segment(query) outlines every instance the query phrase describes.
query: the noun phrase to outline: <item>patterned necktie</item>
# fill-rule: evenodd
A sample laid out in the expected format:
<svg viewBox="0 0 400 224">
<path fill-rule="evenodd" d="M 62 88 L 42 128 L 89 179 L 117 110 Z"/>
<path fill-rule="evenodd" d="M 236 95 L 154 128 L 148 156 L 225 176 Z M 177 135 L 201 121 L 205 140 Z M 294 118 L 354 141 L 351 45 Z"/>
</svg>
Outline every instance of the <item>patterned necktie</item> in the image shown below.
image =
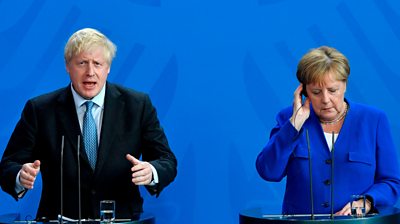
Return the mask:
<svg viewBox="0 0 400 224">
<path fill-rule="evenodd" d="M 92 101 L 86 101 L 86 111 L 84 115 L 83 124 L 83 138 L 85 150 L 91 166 L 94 171 L 95 167 L 97 156 L 97 130 L 95 121 L 92 115 L 92 111 L 93 103 Z"/>
</svg>

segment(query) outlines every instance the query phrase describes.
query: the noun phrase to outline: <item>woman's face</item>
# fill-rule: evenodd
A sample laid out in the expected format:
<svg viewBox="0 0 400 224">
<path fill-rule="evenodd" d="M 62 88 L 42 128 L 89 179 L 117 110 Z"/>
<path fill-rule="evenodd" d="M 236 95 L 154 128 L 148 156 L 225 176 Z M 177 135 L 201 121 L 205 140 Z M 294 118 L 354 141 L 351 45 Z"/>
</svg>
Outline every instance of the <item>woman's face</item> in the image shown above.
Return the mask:
<svg viewBox="0 0 400 224">
<path fill-rule="evenodd" d="M 311 83 L 306 86 L 308 96 L 312 104 L 314 110 L 316 114 L 321 120 L 326 121 L 332 121 L 339 117 L 343 113 L 345 109 L 344 96 L 346 89 L 346 81 L 339 81 L 333 78 L 336 77 L 331 73 L 327 73 L 321 83 Z"/>
</svg>

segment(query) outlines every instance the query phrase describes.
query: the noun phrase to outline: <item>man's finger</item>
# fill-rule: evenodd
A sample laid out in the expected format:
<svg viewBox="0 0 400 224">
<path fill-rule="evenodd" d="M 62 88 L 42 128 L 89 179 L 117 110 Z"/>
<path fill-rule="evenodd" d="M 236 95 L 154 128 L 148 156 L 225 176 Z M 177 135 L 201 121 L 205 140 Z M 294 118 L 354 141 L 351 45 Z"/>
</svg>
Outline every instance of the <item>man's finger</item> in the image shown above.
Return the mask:
<svg viewBox="0 0 400 224">
<path fill-rule="evenodd" d="M 37 172 L 36 171 L 33 167 L 32 164 L 27 164 L 23 166 L 21 172 L 20 176 L 26 179 L 29 179 L 35 177 Z"/>
<path fill-rule="evenodd" d="M 126 159 L 130 161 L 134 166 L 140 164 L 141 161 L 132 156 L 133 155 L 127 154 L 126 157 Z"/>
<path fill-rule="evenodd" d="M 142 175 L 144 176 L 140 176 L 132 178 L 132 182 L 136 185 L 146 185 L 150 183 L 151 181 L 151 175 Z"/>
<path fill-rule="evenodd" d="M 35 160 L 33 164 L 33 168 L 35 169 L 39 169 L 40 168 L 40 164 L 41 164 L 39 160 Z"/>
<path fill-rule="evenodd" d="M 35 179 L 35 177 L 29 173 L 24 173 L 24 175 L 20 175 L 23 177 L 21 178 L 27 181 L 33 182 Z"/>
<path fill-rule="evenodd" d="M 136 170 L 133 170 L 136 167 L 141 166 L 139 165 L 132 168 L 132 169 L 133 174 L 132 172 L 132 177 L 144 176 L 148 176 L 148 175 L 152 174 L 151 170 L 145 169 L 144 167 L 140 169 Z"/>
<path fill-rule="evenodd" d="M 134 165 L 131 169 L 132 172 L 135 172 L 140 171 L 146 169 L 146 166 L 143 165 L 143 163 L 138 164 Z"/>
</svg>

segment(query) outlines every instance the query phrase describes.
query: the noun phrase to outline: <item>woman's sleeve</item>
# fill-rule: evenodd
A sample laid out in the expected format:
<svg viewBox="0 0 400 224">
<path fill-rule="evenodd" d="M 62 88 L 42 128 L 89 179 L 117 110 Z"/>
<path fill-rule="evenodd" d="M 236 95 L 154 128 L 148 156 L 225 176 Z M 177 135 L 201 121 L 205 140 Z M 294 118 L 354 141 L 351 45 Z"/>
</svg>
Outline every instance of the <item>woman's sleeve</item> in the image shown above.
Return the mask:
<svg viewBox="0 0 400 224">
<path fill-rule="evenodd" d="M 374 184 L 370 190 L 366 194 L 373 198 L 374 206 L 390 206 L 394 205 L 399 197 L 400 189 L 400 176 L 398 158 L 397 151 L 392 138 L 389 123 L 386 115 L 382 113 L 379 119 L 377 127 L 376 137 L 377 139 L 376 144 L 376 170 L 375 175 Z"/>
<path fill-rule="evenodd" d="M 276 116 L 277 124 L 271 131 L 269 141 L 258 156 L 256 162 L 256 167 L 259 174 L 262 178 L 268 181 L 275 181 L 277 182 L 282 180 L 282 178 L 286 176 L 286 168 L 289 162 L 292 153 L 294 149 L 300 133 L 293 126 L 289 121 L 290 115 L 281 112 Z"/>
</svg>

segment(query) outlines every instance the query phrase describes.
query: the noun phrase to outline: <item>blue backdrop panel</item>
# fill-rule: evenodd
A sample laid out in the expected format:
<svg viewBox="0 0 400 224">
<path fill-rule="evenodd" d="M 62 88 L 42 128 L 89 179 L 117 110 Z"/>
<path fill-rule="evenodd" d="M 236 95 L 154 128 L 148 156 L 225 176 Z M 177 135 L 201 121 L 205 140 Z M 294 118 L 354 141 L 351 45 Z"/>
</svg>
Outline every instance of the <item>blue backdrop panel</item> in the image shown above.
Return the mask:
<svg viewBox="0 0 400 224">
<path fill-rule="evenodd" d="M 96 28 L 105 33 L 118 47 L 117 56 L 112 66 L 109 80 L 133 88 L 150 93 L 173 150 L 176 154 L 179 162 L 177 179 L 157 198 L 152 198 L 142 189 L 145 200 L 145 210 L 155 214 L 159 224 L 180 223 L 237 223 L 239 210 L 265 205 L 273 213 L 279 213 L 285 184 L 265 182 L 257 174 L 255 168 L 256 157 L 268 140 L 269 131 L 275 124 L 275 115 L 282 108 L 291 104 L 293 92 L 298 84 L 294 75 L 299 58 L 310 49 L 322 45 L 330 45 L 342 51 L 349 59 L 352 69 L 346 95 L 353 100 L 372 105 L 384 110 L 390 119 L 396 146 L 400 149 L 400 132 L 398 116 L 400 97 L 398 90 L 400 75 L 398 68 L 400 47 L 400 2 L 393 0 L 342 1 L 246 0 L 209 0 L 195 1 L 179 0 L 61 1 L 39 0 L 0 0 L 0 95 L 2 102 L 0 113 L 0 154 L 1 156 L 25 103 L 30 98 L 66 86 L 69 82 L 63 59 L 63 48 L 68 38 L 74 31 L 86 27 Z M 40 177 L 34 190 L 30 191 L 23 200 L 16 202 L 7 194 L 0 192 L 0 214 L 14 212 L 21 213 L 21 218 L 32 219 L 35 215 L 41 189 Z"/>
</svg>

